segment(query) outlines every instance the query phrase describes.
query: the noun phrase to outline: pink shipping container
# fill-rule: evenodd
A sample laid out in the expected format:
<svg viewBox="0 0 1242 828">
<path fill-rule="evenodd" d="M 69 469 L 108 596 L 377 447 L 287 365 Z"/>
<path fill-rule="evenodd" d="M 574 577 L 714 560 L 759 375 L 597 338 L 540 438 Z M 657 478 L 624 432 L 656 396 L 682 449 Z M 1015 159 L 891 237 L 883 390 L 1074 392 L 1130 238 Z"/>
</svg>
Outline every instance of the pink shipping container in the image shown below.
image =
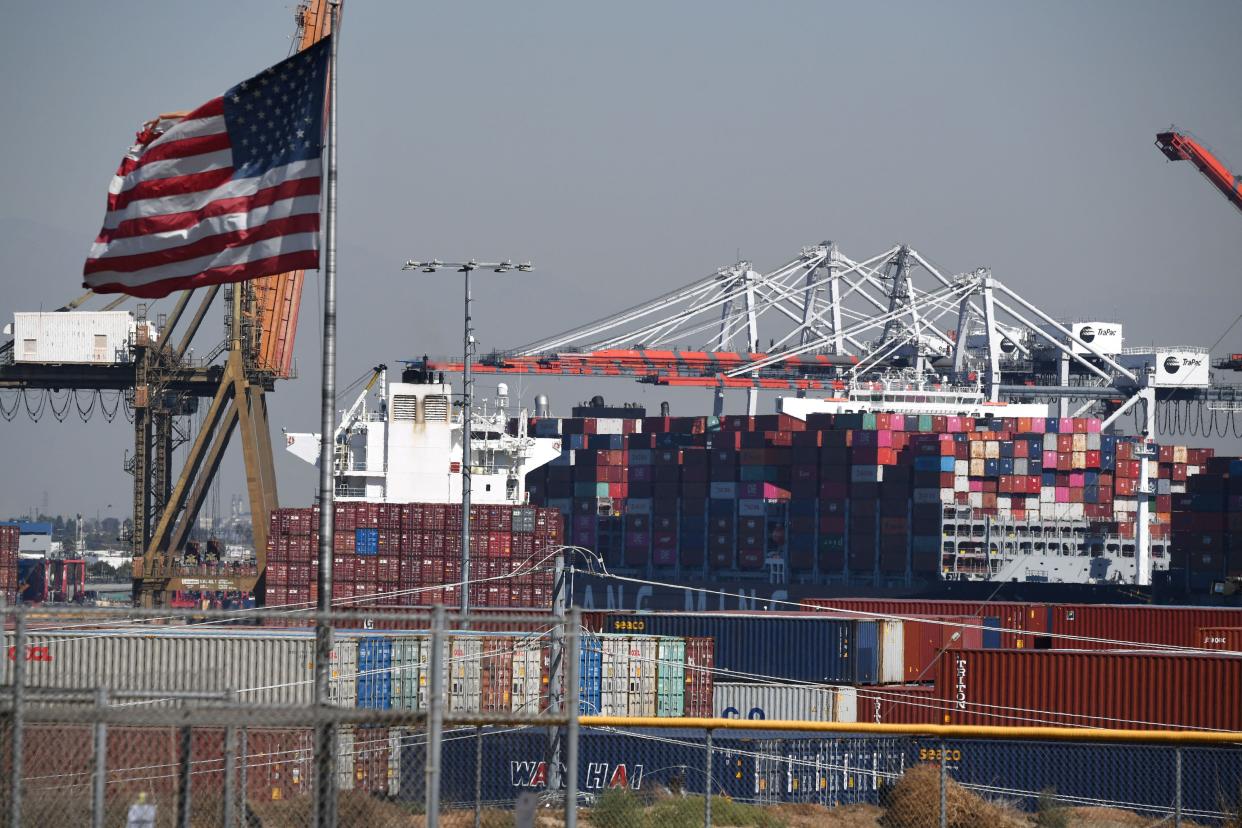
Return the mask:
<svg viewBox="0 0 1242 828">
<path fill-rule="evenodd" d="M 938 699 L 944 704 L 941 722 L 947 724 L 1014 726 L 1046 725 L 1122 729 L 1212 729 L 1237 731 L 1242 728 L 1242 657 L 1127 652 L 1069 651 L 962 650 L 944 652 L 936 685 Z"/>
</svg>

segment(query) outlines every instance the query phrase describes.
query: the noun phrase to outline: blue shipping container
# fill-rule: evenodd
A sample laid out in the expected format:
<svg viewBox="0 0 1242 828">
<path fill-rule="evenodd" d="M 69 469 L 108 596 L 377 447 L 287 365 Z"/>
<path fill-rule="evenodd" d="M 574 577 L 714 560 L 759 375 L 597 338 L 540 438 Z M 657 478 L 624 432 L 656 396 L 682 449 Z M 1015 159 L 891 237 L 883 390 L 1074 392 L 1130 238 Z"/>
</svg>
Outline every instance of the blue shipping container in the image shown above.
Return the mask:
<svg viewBox="0 0 1242 828">
<path fill-rule="evenodd" d="M 392 641 L 389 637 L 369 636 L 359 640 L 358 644 L 357 708 L 387 709 L 391 707 L 391 687 Z"/>
<path fill-rule="evenodd" d="M 634 615 L 611 615 L 606 618 L 604 631 L 715 638 L 715 665 L 721 681 L 746 681 L 770 677 L 807 681 L 846 683 L 873 681 L 878 674 L 878 647 L 875 642 L 875 622 L 826 616 L 796 616 L 773 613 L 747 614 L 723 614 L 642 613 Z M 858 626 L 870 624 L 871 646 L 864 652 L 858 648 Z M 642 624 L 642 629 L 635 629 L 633 624 Z"/>
<path fill-rule="evenodd" d="M 357 555 L 378 555 L 378 528 L 357 528 L 355 531 L 355 551 Z"/>
<path fill-rule="evenodd" d="M 599 715 L 602 702 L 602 643 L 600 639 L 589 634 L 583 636 L 580 640 L 579 667 L 579 712 L 584 715 Z"/>
</svg>

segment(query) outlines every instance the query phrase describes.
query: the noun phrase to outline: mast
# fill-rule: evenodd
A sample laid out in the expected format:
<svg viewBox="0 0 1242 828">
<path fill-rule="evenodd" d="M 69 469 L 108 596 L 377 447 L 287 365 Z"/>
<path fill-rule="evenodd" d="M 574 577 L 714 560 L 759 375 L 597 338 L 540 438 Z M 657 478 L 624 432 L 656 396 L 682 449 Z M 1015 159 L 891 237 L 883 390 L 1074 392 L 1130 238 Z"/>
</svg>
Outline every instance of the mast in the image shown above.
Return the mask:
<svg viewBox="0 0 1242 828">
<path fill-rule="evenodd" d="M 324 305 L 322 361 L 319 520 L 315 672 L 315 702 L 321 711 L 329 704 L 329 664 L 332 647 L 332 626 L 328 614 L 332 605 L 332 560 L 334 529 L 334 477 L 336 333 L 336 303 L 337 61 L 341 0 L 329 0 L 331 46 L 330 46 L 327 132 L 327 165 L 324 246 Z M 317 756 L 315 825 L 326 827 L 336 825 L 335 726 L 329 722 L 319 724 L 316 735 Z"/>
</svg>

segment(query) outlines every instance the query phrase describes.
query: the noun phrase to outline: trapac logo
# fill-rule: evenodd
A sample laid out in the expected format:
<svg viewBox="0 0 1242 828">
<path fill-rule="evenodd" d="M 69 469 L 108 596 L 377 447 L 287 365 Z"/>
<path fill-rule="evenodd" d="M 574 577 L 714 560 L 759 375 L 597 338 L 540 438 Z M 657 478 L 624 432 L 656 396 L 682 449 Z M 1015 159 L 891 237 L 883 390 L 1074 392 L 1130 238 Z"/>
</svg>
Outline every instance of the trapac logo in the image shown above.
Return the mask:
<svg viewBox="0 0 1242 828">
<path fill-rule="evenodd" d="M 955 672 L 954 699 L 959 710 L 967 710 L 967 662 L 965 658 L 961 656 L 957 656 L 954 660 Z"/>
<path fill-rule="evenodd" d="M 1078 335 L 1081 340 L 1086 343 L 1090 343 L 1099 337 L 1113 337 L 1118 335 L 1118 330 L 1110 327 L 1101 327 L 1097 328 L 1089 325 L 1084 325 L 1080 330 Z"/>
<path fill-rule="evenodd" d="M 1203 359 L 1195 357 L 1185 356 L 1180 358 L 1175 355 L 1168 355 L 1163 363 L 1164 370 L 1169 373 L 1176 373 L 1183 368 L 1196 368 L 1203 366 Z"/>
</svg>

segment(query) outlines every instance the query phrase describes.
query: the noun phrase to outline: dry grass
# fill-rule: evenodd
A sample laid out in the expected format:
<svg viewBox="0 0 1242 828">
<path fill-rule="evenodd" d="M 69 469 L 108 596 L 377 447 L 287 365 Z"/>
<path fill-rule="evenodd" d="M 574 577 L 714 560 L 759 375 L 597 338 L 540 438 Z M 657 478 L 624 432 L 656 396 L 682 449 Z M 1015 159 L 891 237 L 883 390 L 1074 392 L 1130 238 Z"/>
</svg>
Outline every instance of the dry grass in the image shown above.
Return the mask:
<svg viewBox="0 0 1242 828">
<path fill-rule="evenodd" d="M 940 783 L 939 768 L 932 765 L 920 765 L 909 770 L 889 791 L 886 811 L 879 823 L 886 828 L 940 828 Z M 1018 811 L 989 802 L 950 779 L 945 790 L 947 825 L 951 828 L 1025 828 L 1030 825 L 1028 816 Z"/>
</svg>

